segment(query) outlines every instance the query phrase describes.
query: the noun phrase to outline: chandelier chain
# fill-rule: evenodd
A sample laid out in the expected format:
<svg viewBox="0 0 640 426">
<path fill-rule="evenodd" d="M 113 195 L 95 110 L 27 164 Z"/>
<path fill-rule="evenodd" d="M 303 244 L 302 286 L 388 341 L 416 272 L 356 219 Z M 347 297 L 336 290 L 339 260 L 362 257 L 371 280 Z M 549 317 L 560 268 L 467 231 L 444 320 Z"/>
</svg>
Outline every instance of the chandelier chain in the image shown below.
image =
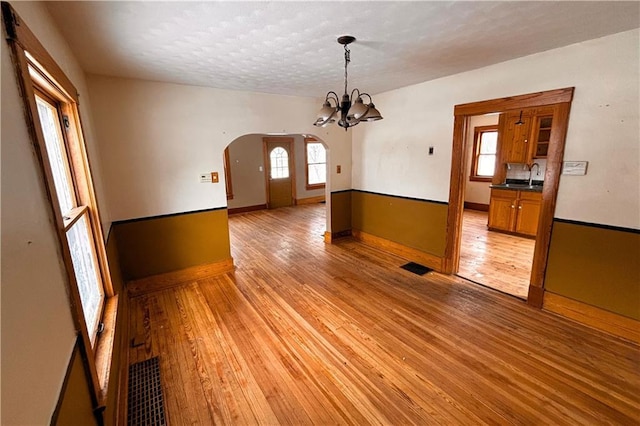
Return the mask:
<svg viewBox="0 0 640 426">
<path fill-rule="evenodd" d="M 344 93 L 347 94 L 348 89 L 347 85 L 348 79 L 348 65 L 350 61 L 350 50 L 348 49 L 347 45 L 344 46 L 345 52 L 345 69 L 344 76 L 345 80 L 344 85 Z"/>
</svg>

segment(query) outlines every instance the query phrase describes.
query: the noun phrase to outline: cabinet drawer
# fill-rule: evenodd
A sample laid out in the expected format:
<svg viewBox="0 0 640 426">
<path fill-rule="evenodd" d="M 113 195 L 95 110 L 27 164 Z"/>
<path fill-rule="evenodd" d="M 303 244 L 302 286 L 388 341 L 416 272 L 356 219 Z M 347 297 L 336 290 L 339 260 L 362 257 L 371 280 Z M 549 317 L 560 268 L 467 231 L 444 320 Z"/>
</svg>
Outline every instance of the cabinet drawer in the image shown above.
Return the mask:
<svg viewBox="0 0 640 426">
<path fill-rule="evenodd" d="M 514 190 L 504 189 L 491 189 L 491 197 L 506 198 L 512 199 L 516 200 L 518 191 Z"/>
<path fill-rule="evenodd" d="M 542 193 L 529 191 L 520 191 L 519 198 L 522 200 L 541 201 L 542 199 Z"/>
</svg>

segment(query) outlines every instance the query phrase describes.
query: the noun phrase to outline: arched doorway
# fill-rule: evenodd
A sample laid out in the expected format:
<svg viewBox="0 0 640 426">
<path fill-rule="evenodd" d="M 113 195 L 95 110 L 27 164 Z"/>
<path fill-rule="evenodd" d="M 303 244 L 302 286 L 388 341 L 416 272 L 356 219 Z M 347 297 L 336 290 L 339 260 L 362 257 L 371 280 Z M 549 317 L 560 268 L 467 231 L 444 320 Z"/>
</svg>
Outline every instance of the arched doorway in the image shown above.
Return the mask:
<svg viewBox="0 0 640 426">
<path fill-rule="evenodd" d="M 314 236 L 322 239 L 326 230 L 331 230 L 330 201 L 330 153 L 328 145 L 321 139 L 312 135 L 302 134 L 271 135 L 267 134 L 247 134 L 235 139 L 225 148 L 224 155 L 225 173 L 224 177 L 227 191 L 227 207 L 230 219 L 237 215 L 267 210 L 274 211 L 286 207 L 292 208 L 309 206 L 308 211 L 313 210 L 313 214 L 308 216 L 315 221 L 309 229 L 314 229 Z"/>
</svg>

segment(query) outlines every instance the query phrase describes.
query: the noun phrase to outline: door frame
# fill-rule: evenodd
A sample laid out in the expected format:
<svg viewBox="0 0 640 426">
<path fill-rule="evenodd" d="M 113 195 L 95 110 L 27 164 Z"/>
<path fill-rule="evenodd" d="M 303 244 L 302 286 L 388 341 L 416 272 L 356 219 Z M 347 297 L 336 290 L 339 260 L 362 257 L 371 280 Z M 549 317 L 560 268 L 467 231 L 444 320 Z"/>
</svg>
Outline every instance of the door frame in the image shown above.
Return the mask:
<svg viewBox="0 0 640 426">
<path fill-rule="evenodd" d="M 292 205 L 296 205 L 297 198 L 296 187 L 296 172 L 295 149 L 295 137 L 263 137 L 264 177 L 265 175 L 266 206 L 270 209 L 270 162 L 268 148 L 268 142 L 288 143 L 289 147 L 289 170 L 291 179 L 291 183 Z"/>
<path fill-rule="evenodd" d="M 559 182 L 561 173 L 571 103 L 573 98 L 574 87 L 560 89 L 456 105 L 454 111 L 453 145 L 444 266 L 444 272 L 450 274 L 457 273 L 459 267 L 466 172 L 466 134 L 470 117 L 491 113 L 500 113 L 512 110 L 546 106 L 553 107 L 553 116 L 554 126 L 551 132 L 545 179 L 542 194 L 542 203 L 535 248 L 527 304 L 538 308 L 542 307 L 544 291 L 544 277 L 546 270 Z"/>
</svg>

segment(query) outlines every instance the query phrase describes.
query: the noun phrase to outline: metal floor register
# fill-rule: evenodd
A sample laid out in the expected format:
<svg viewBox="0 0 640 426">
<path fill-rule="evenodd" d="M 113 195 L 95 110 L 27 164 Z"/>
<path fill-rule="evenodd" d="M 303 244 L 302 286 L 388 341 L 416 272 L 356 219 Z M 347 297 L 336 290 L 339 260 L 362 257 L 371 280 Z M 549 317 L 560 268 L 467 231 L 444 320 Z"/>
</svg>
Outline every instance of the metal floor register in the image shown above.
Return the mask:
<svg viewBox="0 0 640 426">
<path fill-rule="evenodd" d="M 148 360 L 129 365 L 128 403 L 128 426 L 162 426 L 166 425 L 163 395 L 161 384 L 158 356 Z"/>
</svg>

